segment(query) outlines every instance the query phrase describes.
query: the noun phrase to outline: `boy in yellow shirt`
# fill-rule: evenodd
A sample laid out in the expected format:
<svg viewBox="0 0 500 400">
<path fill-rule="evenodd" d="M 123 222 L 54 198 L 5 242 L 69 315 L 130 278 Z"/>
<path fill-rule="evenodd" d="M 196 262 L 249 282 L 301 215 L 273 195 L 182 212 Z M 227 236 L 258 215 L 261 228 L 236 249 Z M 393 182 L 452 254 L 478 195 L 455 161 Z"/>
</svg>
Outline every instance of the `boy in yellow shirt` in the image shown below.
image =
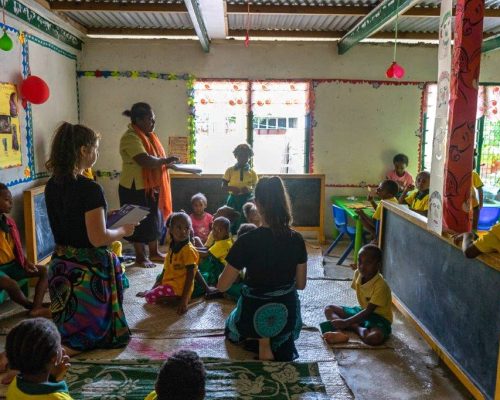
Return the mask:
<svg viewBox="0 0 500 400">
<path fill-rule="evenodd" d="M 25 308 L 29 310 L 29 315 L 33 317 L 45 317 L 50 318 L 51 314 L 49 309 L 43 306 L 43 296 L 48 287 L 47 268 L 41 265 L 35 265 L 25 258 L 21 244 L 19 232 L 16 224 L 14 220 L 6 215 L 11 212 L 13 202 L 11 192 L 5 184 L 0 183 L 0 290 L 6 290 L 11 299 Z M 33 302 L 27 299 L 19 286 L 18 281 L 23 279 L 37 277 L 38 281 L 35 290 L 35 294 Z"/>
<path fill-rule="evenodd" d="M 148 394 L 145 400 L 179 399 L 188 400 L 203 400 L 205 397 L 206 372 L 203 362 L 195 352 L 187 350 L 180 350 L 169 357 L 160 370 L 155 385 L 155 390 Z"/>
<path fill-rule="evenodd" d="M 374 200 L 371 192 L 370 192 L 367 199 L 375 210 L 375 212 L 371 218 L 361 209 L 357 209 L 356 212 L 360 219 L 365 229 L 374 235 L 376 234 L 376 223 L 381 219 L 382 215 L 382 203 L 380 202 L 377 204 Z M 383 180 L 376 189 L 376 194 L 380 199 L 395 203 L 399 203 L 395 196 L 398 192 L 399 188 L 398 184 L 392 180 Z"/>
<path fill-rule="evenodd" d="M 382 261 L 382 252 L 377 246 L 370 244 L 362 247 L 358 255 L 358 267 L 355 272 L 351 287 L 356 291 L 357 298 L 360 306 L 352 307 L 343 307 L 336 305 L 330 305 L 325 308 L 325 315 L 328 321 L 320 324 L 324 339 L 331 344 L 349 341 L 349 337 L 341 331 L 346 329 L 357 332 L 364 343 L 374 346 L 382 344 L 391 334 L 391 326 L 393 318 L 392 311 L 392 297 L 390 288 L 380 273 Z"/>
<path fill-rule="evenodd" d="M 409 208 L 414 211 L 425 216 L 427 216 L 429 205 L 429 197 L 430 175 L 429 171 L 421 171 L 416 178 L 416 187 L 415 191 L 413 185 L 409 185 L 404 189 L 402 194 L 399 199 L 399 204 L 408 204 Z"/>
<path fill-rule="evenodd" d="M 477 229 L 480 211 L 483 206 L 483 189 L 482 189 L 484 185 L 478 173 L 474 169 L 472 172 L 471 203 L 473 214 L 473 223 L 472 227 L 475 232 Z"/>
<path fill-rule="evenodd" d="M 483 253 L 500 252 L 500 223 L 496 223 L 486 234 L 474 241 L 474 233 L 469 232 L 455 236 L 455 241 L 458 245 L 461 239 L 462 241 L 462 250 L 467 258 L 474 258 Z"/>
</svg>

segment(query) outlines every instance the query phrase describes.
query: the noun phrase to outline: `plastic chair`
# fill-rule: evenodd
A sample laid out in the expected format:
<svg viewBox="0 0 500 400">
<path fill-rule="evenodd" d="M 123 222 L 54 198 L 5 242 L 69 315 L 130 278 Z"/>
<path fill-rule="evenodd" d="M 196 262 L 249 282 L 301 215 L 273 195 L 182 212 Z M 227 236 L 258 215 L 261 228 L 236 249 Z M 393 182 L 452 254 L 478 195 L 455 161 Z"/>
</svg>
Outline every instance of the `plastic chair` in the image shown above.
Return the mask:
<svg viewBox="0 0 500 400">
<path fill-rule="evenodd" d="M 347 257 L 354 248 L 355 241 L 356 227 L 348 225 L 347 220 L 348 220 L 346 211 L 342 208 L 332 204 L 332 209 L 334 221 L 335 226 L 339 234 L 332 244 L 328 248 L 322 256 L 327 256 L 336 246 L 346 233 L 348 235 L 351 241 L 346 249 L 339 259 L 337 265 L 342 264 Z M 364 236 L 363 239 L 364 242 Z"/>
<path fill-rule="evenodd" d="M 500 217 L 500 208 L 490 207 L 482 207 L 479 214 L 478 225 L 478 230 L 488 231 L 492 226 L 496 224 Z"/>
</svg>

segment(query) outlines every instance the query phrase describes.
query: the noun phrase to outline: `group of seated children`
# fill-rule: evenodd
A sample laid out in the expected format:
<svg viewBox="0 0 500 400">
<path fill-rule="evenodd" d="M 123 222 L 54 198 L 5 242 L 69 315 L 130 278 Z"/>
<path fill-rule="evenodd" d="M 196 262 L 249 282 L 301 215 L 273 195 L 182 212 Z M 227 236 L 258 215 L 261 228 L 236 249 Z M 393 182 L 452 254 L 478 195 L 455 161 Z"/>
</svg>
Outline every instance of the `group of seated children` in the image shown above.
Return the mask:
<svg viewBox="0 0 500 400">
<path fill-rule="evenodd" d="M 221 206 L 213 216 L 206 211 L 207 205 L 207 198 L 201 193 L 197 193 L 191 197 L 192 214 L 188 215 L 184 212 L 177 212 L 172 214 L 167 221 L 167 253 L 165 259 L 163 271 L 157 278 L 155 283 L 151 289 L 136 295 L 145 297 L 147 303 L 154 303 L 180 299 L 177 311 L 179 315 L 185 313 L 190 299 L 203 295 L 207 298 L 213 298 L 221 296 L 220 292 L 214 287 L 226 264 L 226 257 L 233 243 L 234 239 L 231 234 L 231 225 L 241 217 L 234 209 L 228 206 Z M 241 225 L 238 231 L 238 237 L 260 225 L 260 218 L 255 203 L 248 202 L 242 207 L 245 219 L 250 222 Z M 239 296 L 242 282 L 237 282 L 226 292 L 226 296 L 236 300 Z"/>
<path fill-rule="evenodd" d="M 65 353 L 62 345 L 60 335 L 54 323 L 46 318 L 34 318 L 20 322 L 7 335 L 5 347 L 8 360 L 12 369 L 17 370 L 18 374 L 9 385 L 6 396 L 7 400 L 32 399 L 49 399 L 72 400 L 67 384 L 64 379 L 70 365 L 69 358 Z M 158 374 L 153 391 L 146 396 L 145 400 L 165 400 L 169 399 L 196 400 L 201 400 L 205 398 L 206 372 L 202 361 L 194 351 L 181 350 L 172 354 L 162 366 Z"/>
</svg>

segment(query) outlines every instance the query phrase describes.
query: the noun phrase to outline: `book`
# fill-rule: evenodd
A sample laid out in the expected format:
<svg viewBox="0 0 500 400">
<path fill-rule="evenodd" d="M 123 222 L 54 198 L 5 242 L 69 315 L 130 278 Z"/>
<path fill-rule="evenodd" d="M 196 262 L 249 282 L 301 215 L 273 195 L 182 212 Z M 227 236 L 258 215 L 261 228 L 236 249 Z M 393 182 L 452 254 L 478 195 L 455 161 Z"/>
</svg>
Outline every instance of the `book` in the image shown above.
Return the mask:
<svg viewBox="0 0 500 400">
<path fill-rule="evenodd" d="M 179 164 L 174 164 L 172 168 L 170 168 L 174 171 L 191 173 L 195 174 L 199 174 L 202 172 L 202 168 L 197 165 L 193 164 L 187 164 L 177 163 Z"/>
<path fill-rule="evenodd" d="M 121 208 L 110 215 L 107 220 L 107 228 L 111 229 L 115 229 L 121 226 L 128 224 L 137 224 L 146 217 L 150 213 L 149 208 L 144 207 L 136 205 L 126 204 L 121 207 Z"/>
</svg>

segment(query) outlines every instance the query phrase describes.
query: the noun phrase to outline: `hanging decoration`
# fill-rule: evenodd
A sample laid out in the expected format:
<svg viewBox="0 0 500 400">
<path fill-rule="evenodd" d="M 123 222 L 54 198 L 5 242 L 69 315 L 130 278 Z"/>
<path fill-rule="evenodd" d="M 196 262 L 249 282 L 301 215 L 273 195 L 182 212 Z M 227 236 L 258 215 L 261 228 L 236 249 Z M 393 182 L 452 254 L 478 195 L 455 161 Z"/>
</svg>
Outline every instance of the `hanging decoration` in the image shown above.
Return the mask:
<svg viewBox="0 0 500 400">
<path fill-rule="evenodd" d="M 247 11 L 246 30 L 246 34 L 244 43 L 246 48 L 248 48 L 250 43 L 249 31 L 250 29 L 250 0 L 248 0 L 247 3 Z"/>
<path fill-rule="evenodd" d="M 396 15 L 395 28 L 394 53 L 393 51 L 393 62 L 386 71 L 387 78 L 392 79 L 392 78 L 399 79 L 403 78 L 405 73 L 405 69 L 397 63 L 396 59 L 397 47 L 398 27 L 398 23 L 399 11 Z M 399 9 L 399 0 L 398 0 L 396 8 Z"/>
<path fill-rule="evenodd" d="M 0 39 L 0 49 L 4 51 L 8 51 L 12 50 L 13 46 L 13 42 L 12 40 L 7 33 L 6 27 L 5 14 L 5 9 L 2 9 L 3 21 L 3 34 L 1 38 Z"/>
<path fill-rule="evenodd" d="M 30 75 L 22 81 L 20 88 L 21 95 L 24 101 L 28 101 L 34 104 L 42 104 L 46 102 L 50 95 L 50 90 L 48 86 L 44 80 L 39 77 L 35 75 Z"/>
</svg>

